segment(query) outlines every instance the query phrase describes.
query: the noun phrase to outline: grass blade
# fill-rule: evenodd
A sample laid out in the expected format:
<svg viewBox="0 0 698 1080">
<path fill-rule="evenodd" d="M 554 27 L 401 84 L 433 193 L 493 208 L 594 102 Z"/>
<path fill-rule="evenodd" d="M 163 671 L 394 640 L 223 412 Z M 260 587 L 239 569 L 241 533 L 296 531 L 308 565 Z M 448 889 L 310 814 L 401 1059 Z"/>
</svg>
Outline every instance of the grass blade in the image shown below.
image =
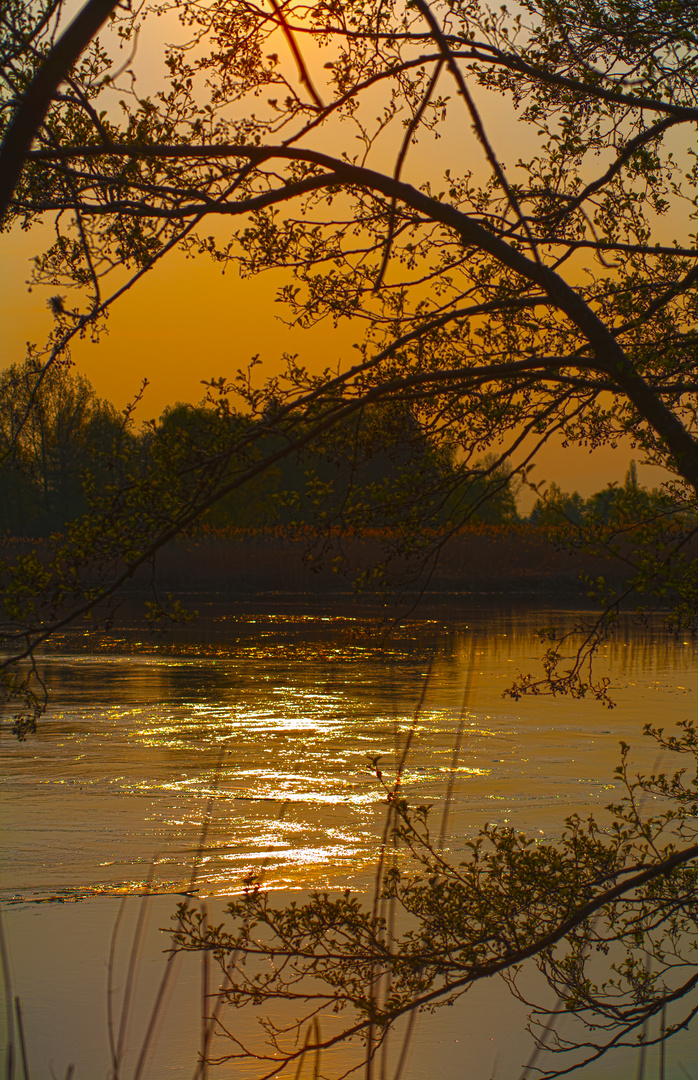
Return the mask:
<svg viewBox="0 0 698 1080">
<path fill-rule="evenodd" d="M 20 999 L 16 995 L 14 1001 L 19 1044 L 23 1070 L 24 1080 L 30 1080 L 28 1061 L 21 1008 Z"/>
<path fill-rule="evenodd" d="M 1 910 L 0 912 L 0 964 L 2 968 L 2 976 L 5 1004 L 7 1031 L 7 1043 L 5 1057 L 5 1072 L 6 1080 L 14 1080 L 15 1072 L 14 1037 L 14 1017 L 12 1004 L 13 998 L 9 956 L 4 929 L 4 923 Z"/>
</svg>

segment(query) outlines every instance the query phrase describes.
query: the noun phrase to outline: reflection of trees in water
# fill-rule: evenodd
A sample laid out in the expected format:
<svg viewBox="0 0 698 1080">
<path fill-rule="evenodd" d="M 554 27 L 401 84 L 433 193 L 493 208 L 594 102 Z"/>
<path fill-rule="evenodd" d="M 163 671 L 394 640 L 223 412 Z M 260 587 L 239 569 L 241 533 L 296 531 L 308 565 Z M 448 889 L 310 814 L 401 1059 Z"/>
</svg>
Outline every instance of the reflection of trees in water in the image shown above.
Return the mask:
<svg viewBox="0 0 698 1080">
<path fill-rule="evenodd" d="M 44 677 L 51 671 L 52 693 L 65 707 L 87 701 L 179 705 L 216 699 L 222 705 L 267 694 L 279 680 L 298 688 L 305 686 L 381 697 L 394 669 L 407 673 L 433 659 L 436 673 L 450 681 L 467 670 L 474 650 L 477 668 L 488 669 L 512 661 L 522 667 L 534 666 L 541 651 L 537 628 L 552 624 L 562 633 L 574 628 L 576 613 L 482 608 L 474 612 L 444 619 L 416 620 L 403 625 L 320 616 L 295 622 L 257 620 L 223 628 L 201 621 L 196 627 L 157 639 L 125 632 L 117 638 L 102 637 L 98 654 L 88 652 L 92 639 L 87 638 L 69 661 L 44 659 L 39 668 Z M 596 663 L 615 676 L 695 670 L 696 644 L 692 638 L 672 635 L 656 621 L 647 623 L 629 617 L 620 620 L 601 649 Z"/>
</svg>

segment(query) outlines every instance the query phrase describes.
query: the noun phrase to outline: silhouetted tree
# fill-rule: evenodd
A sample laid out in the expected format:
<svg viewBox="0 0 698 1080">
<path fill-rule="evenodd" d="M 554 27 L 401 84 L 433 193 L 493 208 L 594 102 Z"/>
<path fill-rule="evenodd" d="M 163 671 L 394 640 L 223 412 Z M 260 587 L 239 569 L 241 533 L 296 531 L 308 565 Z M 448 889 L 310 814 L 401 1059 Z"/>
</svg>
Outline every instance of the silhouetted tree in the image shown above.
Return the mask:
<svg viewBox="0 0 698 1080">
<path fill-rule="evenodd" d="M 530 515 L 531 524 L 540 525 L 564 526 L 569 524 L 576 525 L 583 525 L 586 509 L 585 501 L 577 491 L 571 494 L 562 491 L 558 484 L 553 482 L 549 486 L 542 497 L 538 497 Z"/>
<path fill-rule="evenodd" d="M 99 400 L 87 379 L 60 366 L 53 366 L 45 372 L 38 384 L 36 366 L 30 361 L 22 365 L 15 365 L 0 374 L 0 457 L 4 462 L 0 477 L 4 497 L 0 503 L 0 529 L 20 535 L 46 535 L 86 512 L 89 506 L 84 483 L 87 472 L 103 480 L 109 474 L 109 460 L 114 457 L 115 445 L 121 432 L 121 421 L 110 403 Z"/>
</svg>

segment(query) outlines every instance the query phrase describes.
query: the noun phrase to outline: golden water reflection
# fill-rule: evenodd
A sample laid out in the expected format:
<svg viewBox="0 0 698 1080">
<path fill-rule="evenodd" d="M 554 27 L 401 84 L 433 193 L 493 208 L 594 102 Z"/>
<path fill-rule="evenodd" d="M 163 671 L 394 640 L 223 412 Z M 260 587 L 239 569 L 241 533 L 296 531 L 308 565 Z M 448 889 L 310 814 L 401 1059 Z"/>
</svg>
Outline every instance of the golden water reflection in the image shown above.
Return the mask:
<svg viewBox="0 0 698 1080">
<path fill-rule="evenodd" d="M 653 768 L 656 755 L 640 734 L 645 721 L 670 724 L 690 716 L 698 675 L 695 642 L 670 638 L 658 625 L 625 624 L 598 662 L 611 675 L 617 708 L 609 712 L 596 702 L 538 699 L 514 702 L 501 696 L 518 671 L 535 670 L 540 648 L 534 629 L 557 620 L 562 627 L 575 617 L 566 612 L 481 609 L 416 621 L 387 635 L 383 616 L 216 611 L 177 638 L 152 639 L 137 628 L 98 638 L 88 632 L 58 639 L 41 660 L 53 692 L 52 707 L 37 736 L 23 744 L 1 744 L 6 826 L 4 898 L 36 899 L 140 891 L 151 878 L 154 890 L 176 892 L 194 887 L 204 894 L 226 895 L 239 889 L 250 874 L 277 888 L 360 887 L 370 876 L 384 819 L 385 800 L 371 763 L 377 759 L 387 779 L 394 771 L 408 730 L 414 734 L 402 782 L 411 802 L 432 804 L 438 816 L 449 783 L 455 798 L 448 820 L 452 855 L 486 822 L 509 823 L 543 838 L 557 835 L 567 814 L 601 809 L 611 798 L 620 738 L 637 746 L 637 761 Z M 430 664 L 432 672 L 423 707 L 415 721 L 415 711 Z M 464 687 L 471 667 L 474 682 L 463 712 Z M 453 747 L 462 727 L 461 749 L 454 763 Z"/>
</svg>

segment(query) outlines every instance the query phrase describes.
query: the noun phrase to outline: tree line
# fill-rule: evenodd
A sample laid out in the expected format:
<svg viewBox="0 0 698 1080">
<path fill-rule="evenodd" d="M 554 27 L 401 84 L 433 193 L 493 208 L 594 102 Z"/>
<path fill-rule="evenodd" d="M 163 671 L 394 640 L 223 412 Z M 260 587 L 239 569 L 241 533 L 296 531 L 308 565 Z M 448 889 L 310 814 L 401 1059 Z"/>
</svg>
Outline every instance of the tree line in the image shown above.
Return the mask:
<svg viewBox="0 0 698 1080">
<path fill-rule="evenodd" d="M 127 475 L 144 476 L 173 457 L 195 455 L 197 447 L 208 449 L 215 437 L 229 437 L 231 424 L 252 437 L 262 422 L 230 409 L 223 420 L 211 405 L 174 404 L 160 418 L 137 429 L 109 402 L 99 398 L 86 378 L 63 365 L 50 368 L 37 388 L 33 364 L 14 365 L 0 375 L 0 530 L 17 536 L 44 537 L 61 530 L 91 509 L 94 491 L 125 480 Z M 303 455 L 286 456 L 243 490 L 235 490 L 214 504 L 201 518 L 199 523 L 224 528 L 316 522 L 331 506 L 353 500 L 356 518 L 366 524 L 387 523 L 390 517 L 380 513 L 380 489 L 386 497 L 407 469 L 420 480 L 433 503 L 439 491 L 450 493 L 433 517 L 446 522 L 451 505 L 465 496 L 459 488 L 454 450 L 440 447 L 422 433 L 408 407 L 368 407 L 360 426 L 336 430 L 322 446 L 312 445 Z M 470 470 L 465 497 L 475 519 L 501 523 L 518 520 L 514 483 L 506 471 L 495 467 L 492 475 L 501 487 L 491 498 L 483 499 L 488 463 L 482 469 Z M 279 442 L 270 434 L 256 453 L 267 453 Z"/>
<path fill-rule="evenodd" d="M 539 494 L 529 515 L 522 516 L 516 504 L 522 481 L 492 455 L 464 469 L 453 446 L 442 446 L 422 431 L 409 407 L 368 407 L 360 425 L 338 430 L 320 446 L 312 446 L 303 454 L 285 457 L 243 490 L 235 490 L 209 508 L 198 524 L 223 529 L 318 523 L 318 518 L 331 516 L 331 508 L 354 503 L 353 523 L 357 529 L 391 524 L 390 494 L 406 473 L 421 486 L 424 514 L 437 527 L 469 524 L 505 525 L 523 522 L 557 528 L 609 522 L 620 514 L 667 510 L 667 496 L 638 484 L 636 465 L 632 462 L 622 485 L 610 484 L 585 500 L 578 492 L 566 493 L 554 481 Z M 90 511 L 92 491 L 124 479 L 129 468 L 147 474 L 165 445 L 181 454 L 192 454 L 197 446 L 208 447 L 220 419 L 210 405 L 178 403 L 166 409 L 158 422 L 152 421 L 138 429 L 109 402 L 98 397 L 88 380 L 65 365 L 49 368 L 37 388 L 35 366 L 30 362 L 0 372 L 0 532 L 17 537 L 48 537 Z M 260 422 L 239 412 L 227 417 L 251 434 Z"/>
</svg>

